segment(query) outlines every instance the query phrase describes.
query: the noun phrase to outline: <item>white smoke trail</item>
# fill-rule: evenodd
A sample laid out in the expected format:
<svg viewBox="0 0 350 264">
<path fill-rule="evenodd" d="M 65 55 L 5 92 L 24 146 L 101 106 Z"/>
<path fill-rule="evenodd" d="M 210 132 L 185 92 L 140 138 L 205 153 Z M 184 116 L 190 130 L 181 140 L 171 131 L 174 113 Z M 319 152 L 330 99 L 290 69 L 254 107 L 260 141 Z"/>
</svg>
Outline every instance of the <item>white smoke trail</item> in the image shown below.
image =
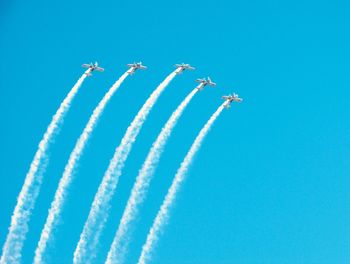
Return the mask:
<svg viewBox="0 0 350 264">
<path fill-rule="evenodd" d="M 74 254 L 73 263 L 90 263 L 94 257 L 95 257 L 100 236 L 107 220 L 110 203 L 118 183 L 124 164 L 140 130 L 150 111 L 162 92 L 176 75 L 178 70 L 175 70 L 155 89 L 139 111 L 127 130 L 115 152 L 113 157 L 110 162 L 102 181 L 94 198 L 87 221 L 86 221 Z"/>
<path fill-rule="evenodd" d="M 203 140 L 206 135 L 213 124 L 224 108 L 224 104 L 222 104 L 210 118 L 200 132 L 196 138 L 189 151 L 185 157 L 182 163 L 175 176 L 166 196 L 158 212 L 151 228 L 149 232 L 145 243 L 142 248 L 142 252 L 138 261 L 138 264 L 143 264 L 150 259 L 151 250 L 158 239 L 161 230 L 169 216 L 169 210 L 183 181 L 194 156 L 200 147 Z"/>
<path fill-rule="evenodd" d="M 129 74 L 128 72 L 125 72 L 114 84 L 104 96 L 95 109 L 83 131 L 76 143 L 75 147 L 71 153 L 68 161 L 65 167 L 64 172 L 61 178 L 52 203 L 43 229 L 41 235 L 39 242 L 35 251 L 34 263 L 42 263 L 43 255 L 46 249 L 49 239 L 52 239 L 52 233 L 54 229 L 57 225 L 59 216 L 61 214 L 68 190 L 68 188 L 72 180 L 75 167 L 79 160 L 83 152 L 85 146 L 105 107 L 116 91 Z"/>
<path fill-rule="evenodd" d="M 193 97 L 198 91 L 197 87 L 192 91 L 191 91 L 173 113 L 162 129 L 148 154 L 146 159 L 137 177 L 130 196 L 123 214 L 117 231 L 107 257 L 107 263 L 122 263 L 124 259 L 127 248 L 130 235 L 128 233 L 132 222 L 136 217 L 138 213 L 139 207 L 147 194 L 148 188 L 153 175 L 168 138 L 170 137 L 171 133 L 182 113 Z"/>
<path fill-rule="evenodd" d="M 20 263 L 21 259 L 21 252 L 28 230 L 28 223 L 42 184 L 43 173 L 44 173 L 48 160 L 48 156 L 47 151 L 54 138 L 57 134 L 67 112 L 74 98 L 90 70 L 87 70 L 79 79 L 70 91 L 59 107 L 47 129 L 40 143 L 26 176 L 23 186 L 17 199 L 17 203 L 12 216 L 8 234 L 4 245 L 2 255 L 0 261 L 1 264 L 16 263 Z"/>
</svg>

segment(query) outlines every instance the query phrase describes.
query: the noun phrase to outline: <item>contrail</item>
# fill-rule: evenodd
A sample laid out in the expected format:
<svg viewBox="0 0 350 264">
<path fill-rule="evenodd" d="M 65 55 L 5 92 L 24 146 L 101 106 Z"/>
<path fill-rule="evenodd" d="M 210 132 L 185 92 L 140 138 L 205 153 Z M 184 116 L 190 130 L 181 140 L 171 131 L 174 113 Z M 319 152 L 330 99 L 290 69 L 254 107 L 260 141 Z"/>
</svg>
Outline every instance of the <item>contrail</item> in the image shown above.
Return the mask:
<svg viewBox="0 0 350 264">
<path fill-rule="evenodd" d="M 116 91 L 129 74 L 127 70 L 120 78 L 119 78 L 104 96 L 95 109 L 83 131 L 76 143 L 75 147 L 71 153 L 68 161 L 65 167 L 63 174 L 61 178 L 48 214 L 43 230 L 42 230 L 39 242 L 35 251 L 34 263 L 42 263 L 43 255 L 44 254 L 49 240 L 52 239 L 52 235 L 54 228 L 58 225 L 59 216 L 61 213 L 67 195 L 68 189 L 73 177 L 74 170 L 83 152 L 85 146 L 105 107 Z"/>
<path fill-rule="evenodd" d="M 142 252 L 138 261 L 138 264 L 143 264 L 150 259 L 151 250 L 158 239 L 161 230 L 169 216 L 169 210 L 183 181 L 194 156 L 200 147 L 203 140 L 206 135 L 213 124 L 224 108 L 226 102 L 222 104 L 210 118 L 200 132 L 196 138 L 189 151 L 185 157 L 182 163 L 175 176 L 166 196 L 158 212 L 151 228 L 149 232 L 145 243 L 142 248 Z"/>
<path fill-rule="evenodd" d="M 16 263 L 20 263 L 21 259 L 21 252 L 26 235 L 28 231 L 28 223 L 42 184 L 43 174 L 45 171 L 48 161 L 48 154 L 47 152 L 51 142 L 57 134 L 66 114 L 69 109 L 74 98 L 90 70 L 89 68 L 79 79 L 70 91 L 59 107 L 40 142 L 30 167 L 19 195 L 17 199 L 17 203 L 11 218 L 11 222 L 6 240 L 3 249 L 2 255 L 0 261 L 1 264 Z"/>
<path fill-rule="evenodd" d="M 75 251 L 73 261 L 75 263 L 90 263 L 94 257 L 95 257 L 100 236 L 107 220 L 110 203 L 116 188 L 126 160 L 134 142 L 140 130 L 150 111 L 162 92 L 176 75 L 178 73 L 178 69 L 169 74 L 166 78 L 153 92 L 139 111 L 127 130 L 115 152 L 113 157 L 110 162 L 97 192 L 90 210 L 88 218 L 85 224 Z"/>
<path fill-rule="evenodd" d="M 124 259 L 127 249 L 130 235 L 129 232 L 131 223 L 136 217 L 139 211 L 139 207 L 147 194 L 149 185 L 166 143 L 171 134 L 172 131 L 183 112 L 193 97 L 198 91 L 197 87 L 192 91 L 191 91 L 173 113 L 162 129 L 148 154 L 146 159 L 137 177 L 122 217 L 120 221 L 119 226 L 110 249 L 107 258 L 107 263 L 122 263 Z"/>
</svg>

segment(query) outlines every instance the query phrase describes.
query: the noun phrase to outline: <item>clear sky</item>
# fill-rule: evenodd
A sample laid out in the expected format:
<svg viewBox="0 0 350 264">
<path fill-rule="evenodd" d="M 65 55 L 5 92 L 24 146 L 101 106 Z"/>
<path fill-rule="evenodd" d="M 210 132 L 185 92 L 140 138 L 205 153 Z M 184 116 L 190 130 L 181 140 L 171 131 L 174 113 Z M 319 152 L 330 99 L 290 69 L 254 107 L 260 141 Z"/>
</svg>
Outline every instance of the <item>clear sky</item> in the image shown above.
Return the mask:
<svg viewBox="0 0 350 264">
<path fill-rule="evenodd" d="M 193 0 L 163 1 L 159 0 L 137 1 L 31 1 L 7 0 L 0 3 L 0 109 L 1 113 L 0 152 L 0 246 L 4 243 L 16 199 L 38 144 L 56 109 L 83 71 L 80 64 L 98 61 L 106 70 L 87 79 L 75 100 L 60 133 L 50 151 L 51 159 L 33 215 L 23 253 L 23 263 L 31 263 L 41 230 L 46 219 L 48 209 L 69 154 L 95 106 L 115 80 L 126 70 L 125 64 L 141 60 L 150 68 L 127 79 L 108 105 L 84 153 L 67 201 L 54 244 L 49 250 L 50 263 L 69 263 L 95 193 L 114 151 L 130 122 L 152 90 L 174 69 L 173 63 L 192 63 L 198 70 L 177 76 L 158 101 L 145 124 L 126 163 L 111 210 L 111 215 L 100 244 L 97 263 L 102 262 L 105 258 L 137 173 L 160 129 L 175 108 L 194 87 L 196 78 L 210 76 L 218 85 L 198 93 L 184 113 L 167 145 L 134 231 L 127 263 L 135 263 L 154 217 L 179 165 L 201 127 L 221 103 L 220 95 L 237 92 L 245 101 L 223 112 L 208 135 L 192 166 L 171 214 L 170 220 L 154 252 L 152 263 L 238 263 L 247 264 L 270 263 L 350 263 L 350 124 L 349 120 L 350 76 L 350 3 L 344 0 L 294 1 L 221 1 Z"/>
</svg>

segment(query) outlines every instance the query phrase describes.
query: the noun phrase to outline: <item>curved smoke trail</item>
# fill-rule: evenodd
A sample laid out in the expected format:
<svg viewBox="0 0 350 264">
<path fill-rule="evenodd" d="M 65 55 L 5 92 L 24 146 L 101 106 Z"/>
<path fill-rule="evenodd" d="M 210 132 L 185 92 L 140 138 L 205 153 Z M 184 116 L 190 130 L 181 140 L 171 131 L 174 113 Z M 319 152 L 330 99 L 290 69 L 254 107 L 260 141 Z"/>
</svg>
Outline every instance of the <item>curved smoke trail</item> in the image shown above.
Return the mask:
<svg viewBox="0 0 350 264">
<path fill-rule="evenodd" d="M 52 234 L 53 230 L 57 225 L 59 216 L 63 208 L 63 207 L 70 183 L 71 183 L 74 170 L 82 154 L 87 142 L 105 107 L 116 91 L 129 74 L 128 72 L 125 72 L 114 84 L 104 96 L 95 109 L 83 131 L 76 143 L 75 147 L 71 153 L 68 161 L 65 167 L 64 172 L 57 188 L 54 199 L 51 205 L 46 222 L 42 231 L 39 242 L 35 251 L 34 263 L 42 263 L 43 255 L 46 249 L 49 239 L 52 239 Z"/>
<path fill-rule="evenodd" d="M 1 264 L 14 263 L 20 263 L 21 257 L 21 252 L 26 235 L 28 231 L 28 223 L 42 184 L 42 180 L 45 169 L 48 162 L 48 156 L 47 151 L 50 144 L 58 132 L 60 126 L 62 125 L 65 115 L 69 109 L 74 98 L 90 70 L 89 68 L 79 79 L 70 91 L 59 107 L 47 129 L 41 141 L 28 171 L 20 193 L 17 199 L 17 203 L 12 216 L 8 234 L 4 245 L 2 255 L 0 261 Z"/>
<path fill-rule="evenodd" d="M 137 215 L 139 210 L 139 207 L 147 194 L 148 188 L 153 175 L 168 138 L 170 137 L 172 131 L 183 112 L 193 97 L 199 90 L 196 88 L 190 92 L 173 113 L 162 129 L 148 154 L 146 159 L 137 177 L 130 196 L 123 214 L 117 231 L 107 257 L 107 263 L 122 263 L 125 257 L 125 252 L 126 254 L 130 233 L 129 235 L 130 226 Z"/>
<path fill-rule="evenodd" d="M 107 220 L 110 203 L 118 183 L 124 164 L 140 130 L 150 111 L 162 92 L 176 75 L 179 70 L 175 70 L 155 89 L 139 111 L 127 130 L 115 152 L 113 157 L 109 164 L 102 181 L 96 194 L 87 219 L 80 237 L 76 250 L 75 250 L 73 262 L 76 263 L 90 263 L 95 256 L 100 236 Z"/>
<path fill-rule="evenodd" d="M 194 141 L 190 149 L 184 159 L 174 178 L 172 183 L 164 200 L 158 212 L 151 228 L 149 232 L 145 243 L 142 248 L 142 252 L 138 261 L 138 264 L 143 264 L 150 259 L 150 255 L 151 251 L 159 236 L 161 230 L 169 216 L 169 210 L 183 181 L 194 156 L 200 147 L 202 142 L 204 138 L 215 121 L 222 111 L 226 102 L 222 104 L 210 118 L 200 132 Z"/>
</svg>

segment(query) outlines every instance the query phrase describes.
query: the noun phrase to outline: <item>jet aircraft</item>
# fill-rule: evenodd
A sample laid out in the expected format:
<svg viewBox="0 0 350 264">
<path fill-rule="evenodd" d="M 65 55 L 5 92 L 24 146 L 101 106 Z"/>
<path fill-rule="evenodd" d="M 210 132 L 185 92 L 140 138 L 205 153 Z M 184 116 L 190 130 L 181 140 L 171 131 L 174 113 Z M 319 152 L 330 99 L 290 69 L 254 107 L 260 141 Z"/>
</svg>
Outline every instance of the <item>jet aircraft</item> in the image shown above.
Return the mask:
<svg viewBox="0 0 350 264">
<path fill-rule="evenodd" d="M 224 96 L 222 96 L 222 99 L 226 100 L 225 101 L 224 107 L 227 108 L 229 108 L 232 102 L 241 102 L 244 100 L 241 98 L 239 98 L 238 94 L 233 93 L 232 95 Z"/>
<path fill-rule="evenodd" d="M 129 66 L 130 68 L 128 72 L 130 73 L 128 74 L 134 74 L 137 69 L 141 69 L 143 70 L 147 69 L 147 67 L 143 65 L 142 66 L 142 62 L 138 62 L 138 63 L 135 62 L 131 64 L 127 64 L 128 68 Z"/>
<path fill-rule="evenodd" d="M 87 76 L 91 76 L 93 74 L 91 74 L 94 70 L 102 72 L 104 71 L 104 69 L 100 67 L 98 67 L 98 63 L 96 61 L 93 65 L 93 63 L 87 64 L 83 64 L 82 67 L 90 69 L 89 70 L 86 74 Z"/>
<path fill-rule="evenodd" d="M 216 83 L 212 82 L 212 81 L 209 76 L 207 79 L 203 78 L 204 79 L 195 79 L 197 80 L 195 81 L 200 83 L 197 87 L 198 90 L 202 90 L 206 85 L 215 86 L 216 86 Z"/>
<path fill-rule="evenodd" d="M 175 67 L 177 67 L 177 72 L 176 72 L 177 74 L 181 73 L 185 70 L 187 69 L 188 70 L 194 70 L 196 69 L 189 64 L 181 63 L 183 64 L 175 64 Z"/>
</svg>

